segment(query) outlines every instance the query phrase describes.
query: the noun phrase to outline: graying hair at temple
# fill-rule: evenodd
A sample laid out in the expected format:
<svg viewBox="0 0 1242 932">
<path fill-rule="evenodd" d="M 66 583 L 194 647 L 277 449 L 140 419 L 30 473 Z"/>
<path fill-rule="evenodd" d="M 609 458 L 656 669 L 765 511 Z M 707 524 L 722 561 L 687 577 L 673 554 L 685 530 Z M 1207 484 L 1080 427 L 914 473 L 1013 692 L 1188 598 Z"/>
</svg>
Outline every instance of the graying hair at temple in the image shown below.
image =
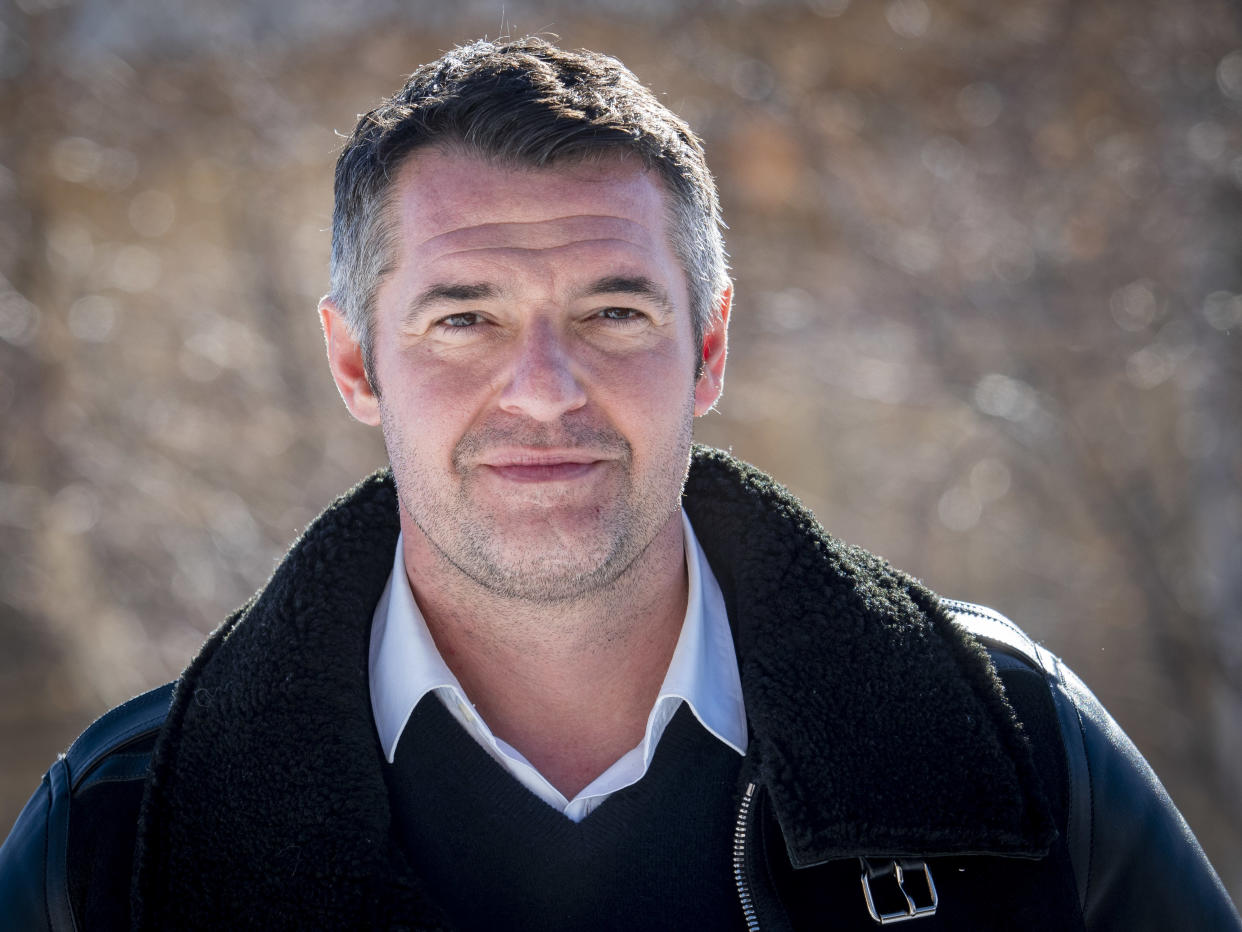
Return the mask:
<svg viewBox="0 0 1242 932">
<path fill-rule="evenodd" d="M 543 167 L 619 152 L 636 155 L 647 169 L 659 172 L 669 190 L 670 242 L 687 276 L 695 343 L 699 346 L 728 279 L 718 195 L 699 139 L 685 122 L 666 107 L 617 59 L 589 51 L 564 51 L 537 37 L 504 42 L 475 41 L 415 70 L 403 88 L 361 117 L 336 163 L 331 262 L 331 293 L 362 347 L 368 375 L 374 375 L 371 318 L 376 291 L 395 263 L 392 220 L 387 207 L 387 193 L 404 159 L 421 147 L 438 143 L 501 163 Z"/>
</svg>

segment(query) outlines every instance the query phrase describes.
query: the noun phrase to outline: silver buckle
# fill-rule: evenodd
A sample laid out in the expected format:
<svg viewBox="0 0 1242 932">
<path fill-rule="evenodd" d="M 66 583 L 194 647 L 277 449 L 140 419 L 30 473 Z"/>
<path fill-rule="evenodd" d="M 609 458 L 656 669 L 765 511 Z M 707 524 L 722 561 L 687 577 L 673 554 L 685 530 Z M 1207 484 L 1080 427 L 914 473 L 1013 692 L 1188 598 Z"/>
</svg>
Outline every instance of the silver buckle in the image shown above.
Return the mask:
<svg viewBox="0 0 1242 932">
<path fill-rule="evenodd" d="M 911 859 L 893 860 L 876 865 L 866 858 L 860 858 L 863 866 L 861 880 L 866 904 L 871 918 L 881 925 L 901 922 L 934 915 L 938 905 L 938 896 L 930 870 L 925 861 Z M 882 911 L 877 905 L 877 897 L 873 894 L 872 883 L 889 877 L 894 879 L 888 891 L 881 891 L 888 902 L 884 905 L 895 905 L 904 902 L 904 908 Z M 890 891 L 894 886 L 899 899 Z M 923 884 L 916 882 L 921 873 Z"/>
</svg>

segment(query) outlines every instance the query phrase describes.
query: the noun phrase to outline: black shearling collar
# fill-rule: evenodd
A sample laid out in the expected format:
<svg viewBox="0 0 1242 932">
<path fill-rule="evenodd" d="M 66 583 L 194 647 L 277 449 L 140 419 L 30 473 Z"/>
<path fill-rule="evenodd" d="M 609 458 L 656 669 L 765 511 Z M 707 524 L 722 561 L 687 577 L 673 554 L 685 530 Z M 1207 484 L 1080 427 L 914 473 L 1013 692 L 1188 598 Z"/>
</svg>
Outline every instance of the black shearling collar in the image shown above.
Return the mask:
<svg viewBox="0 0 1242 932">
<path fill-rule="evenodd" d="M 696 447 L 684 503 L 730 608 L 751 732 L 748 766 L 766 786 L 795 866 L 846 856 L 984 852 L 1022 856 L 1042 856 L 1056 834 L 1024 739 L 983 650 L 953 627 L 930 591 L 873 556 L 832 539 L 791 495 L 766 476 L 718 451 Z M 133 896 L 135 928 L 254 927 L 274 928 L 445 927 L 396 845 L 368 692 L 367 655 L 371 615 L 388 574 L 398 529 L 396 494 L 389 473 L 366 479 L 322 514 L 293 546 L 264 589 L 216 631 L 182 676 L 156 750 L 141 815 Z"/>
<path fill-rule="evenodd" d="M 751 738 L 748 757 L 771 798 L 795 867 L 840 857 L 990 853 L 1034 857 L 1046 855 L 1056 832 L 1029 749 L 983 648 L 952 624 L 933 593 L 876 556 L 833 539 L 788 491 L 760 472 L 718 451 L 698 449 L 684 496 L 688 514 L 725 595 L 735 635 Z"/>
</svg>

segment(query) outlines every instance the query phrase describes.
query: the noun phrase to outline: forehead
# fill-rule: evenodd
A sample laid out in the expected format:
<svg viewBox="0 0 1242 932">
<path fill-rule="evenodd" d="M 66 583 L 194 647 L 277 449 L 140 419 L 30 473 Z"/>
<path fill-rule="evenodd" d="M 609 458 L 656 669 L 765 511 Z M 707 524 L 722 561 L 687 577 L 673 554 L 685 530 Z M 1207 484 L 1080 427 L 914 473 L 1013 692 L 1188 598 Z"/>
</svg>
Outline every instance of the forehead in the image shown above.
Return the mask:
<svg viewBox="0 0 1242 932">
<path fill-rule="evenodd" d="M 431 148 L 417 151 L 402 166 L 394 182 L 388 204 L 400 234 L 400 250 L 426 262 L 490 250 L 554 250 L 587 244 L 662 259 L 671 258 L 667 222 L 667 192 L 658 174 L 645 169 L 637 159 L 608 153 L 591 160 L 541 167 L 508 165 L 451 149 Z"/>
</svg>

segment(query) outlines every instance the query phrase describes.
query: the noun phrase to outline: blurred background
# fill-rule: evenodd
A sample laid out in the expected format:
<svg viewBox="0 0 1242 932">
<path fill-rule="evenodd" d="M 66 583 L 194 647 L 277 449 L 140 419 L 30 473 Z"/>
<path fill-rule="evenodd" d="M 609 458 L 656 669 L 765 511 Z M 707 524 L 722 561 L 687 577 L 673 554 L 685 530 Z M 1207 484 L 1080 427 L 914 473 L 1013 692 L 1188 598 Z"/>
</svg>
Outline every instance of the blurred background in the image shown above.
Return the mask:
<svg viewBox="0 0 1242 932">
<path fill-rule="evenodd" d="M 378 434 L 351 422 L 328 377 L 314 305 L 326 288 L 335 137 L 420 63 L 476 36 L 544 31 L 618 56 L 702 133 L 721 188 L 737 289 L 726 394 L 697 434 L 772 472 L 809 504 L 832 533 L 880 553 L 945 595 L 987 603 L 1013 617 L 1085 678 L 1153 763 L 1238 901 L 1242 901 L 1242 121 L 1242 12 L 1226 0 L 723 0 L 675 5 L 637 0 L 566 3 L 228 0 L 0 0 L 0 832 L 6 829 L 56 753 L 106 707 L 177 675 L 210 629 L 260 585 L 303 524 L 349 485 L 385 461 Z"/>
</svg>

